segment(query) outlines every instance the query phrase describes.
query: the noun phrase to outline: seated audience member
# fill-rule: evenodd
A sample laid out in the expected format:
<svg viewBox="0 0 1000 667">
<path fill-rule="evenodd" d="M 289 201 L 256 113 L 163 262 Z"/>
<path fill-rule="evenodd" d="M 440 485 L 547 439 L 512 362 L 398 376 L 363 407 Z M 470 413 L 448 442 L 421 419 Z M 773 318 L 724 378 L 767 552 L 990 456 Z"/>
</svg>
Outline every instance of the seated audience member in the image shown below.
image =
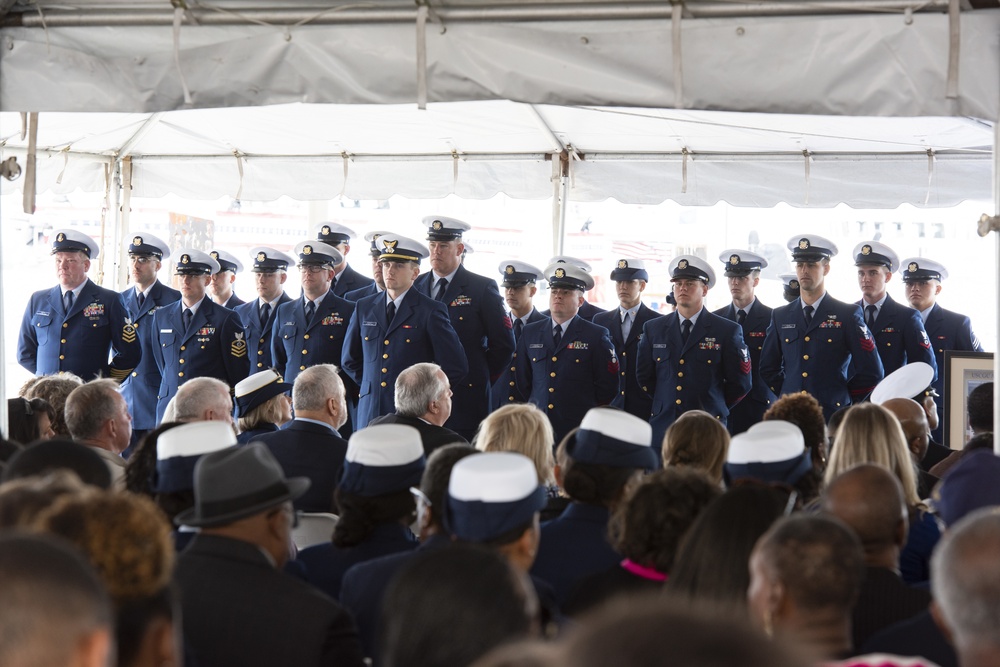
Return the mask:
<svg viewBox="0 0 1000 667">
<path fill-rule="evenodd" d="M 418 544 L 409 527 L 415 519 L 415 500 L 408 489 L 419 484 L 426 462 L 419 434 L 413 427 L 394 424 L 369 426 L 352 434 L 346 456 L 342 475 L 335 496 L 339 517 L 330 542 L 309 547 L 299 554 L 298 561 L 304 565 L 310 582 L 335 599 L 339 599 L 343 575 L 353 565 L 386 555 L 416 549 Z"/>
<path fill-rule="evenodd" d="M 152 497 L 154 493 L 152 487 L 156 472 L 159 436 L 166 431 L 183 424 L 182 422 L 161 422 L 157 428 L 149 430 L 136 442 L 126 463 L 125 474 L 125 488 L 129 492 Z M 193 494 L 191 502 L 193 505 Z M 173 519 L 169 515 L 168 519 Z"/>
<path fill-rule="evenodd" d="M 747 622 L 745 618 L 674 601 L 665 602 L 660 596 L 649 596 L 642 599 L 631 599 L 614 602 L 581 619 L 567 636 L 558 659 L 547 664 L 551 667 L 608 667 L 614 665 L 626 665 L 630 667 L 763 667 L 803 667 L 806 663 L 777 642 L 769 642 Z"/>
<path fill-rule="evenodd" d="M 712 415 L 700 410 L 693 410 L 684 413 L 666 430 L 662 445 L 662 457 L 663 467 L 688 467 L 700 470 L 721 487 L 723 476 L 723 466 L 726 460 L 730 443 L 730 434 L 724 425 Z"/>
<path fill-rule="evenodd" d="M 415 555 L 391 582 L 386 592 L 382 620 L 382 667 L 434 667 L 470 665 L 493 648 L 538 634 L 538 601 L 524 572 L 495 551 L 476 546 L 459 544 Z"/>
<path fill-rule="evenodd" d="M 997 632 L 1000 621 L 1000 545 L 1000 514 L 996 507 L 975 511 L 948 530 L 934 554 L 932 564 L 932 589 L 935 601 L 932 609 L 935 619 L 952 641 L 961 667 L 984 667 L 1000 664 L 1000 637 Z"/>
<path fill-rule="evenodd" d="M 466 444 L 453 444 L 436 448 L 429 458 L 418 489 L 410 489 L 417 498 L 417 522 L 421 544 L 415 551 L 406 551 L 363 562 L 351 567 L 344 575 L 340 596 L 341 603 L 352 613 L 357 623 L 366 657 L 370 657 L 377 662 L 377 642 L 379 635 L 379 624 L 386 587 L 396 573 L 418 553 L 441 548 L 452 543 L 442 524 L 442 509 L 445 505 L 451 472 L 455 464 L 467 456 L 478 453 L 475 449 Z"/>
<path fill-rule="evenodd" d="M 176 522 L 202 529 L 178 559 L 175 578 L 180 591 L 184 641 L 197 664 L 218 667 L 271 667 L 278 665 L 312 666 L 329 665 L 360 667 L 363 661 L 356 630 L 348 613 L 335 602 L 303 582 L 281 572 L 291 551 L 291 530 L 296 519 L 291 500 L 305 492 L 310 480 L 303 478 L 286 479 L 278 463 L 263 444 L 252 443 L 244 447 L 231 447 L 203 456 L 195 466 L 195 507 L 177 517 Z"/>
<path fill-rule="evenodd" d="M 222 421 L 232 425 L 233 404 L 229 386 L 217 378 L 205 377 L 193 378 L 180 386 L 171 401 L 173 405 L 173 417 L 165 415 L 162 422 L 173 421 L 187 422 L 200 421 Z"/>
<path fill-rule="evenodd" d="M 889 469 L 901 483 L 909 512 L 909 531 L 906 545 L 900 556 L 900 570 L 904 581 L 911 585 L 928 580 L 930 555 L 940 536 L 940 531 L 936 520 L 921 501 L 917 491 L 916 468 L 897 419 L 882 406 L 866 403 L 852 406 L 842 422 L 824 477 L 827 483 L 846 470 L 863 463 L 873 463 Z"/>
<path fill-rule="evenodd" d="M 813 469 L 802 476 L 796 486 L 800 504 L 804 506 L 818 499 L 823 485 L 823 476 L 828 456 L 828 436 L 822 408 L 817 400 L 806 392 L 782 396 L 769 407 L 762 418 L 767 421 L 778 420 L 795 424 L 802 432 L 805 445 L 810 454 Z"/>
<path fill-rule="evenodd" d="M 544 413 L 532 404 L 514 404 L 501 407 L 489 414 L 482 422 L 474 439 L 475 448 L 485 452 L 515 452 L 527 456 L 535 465 L 540 485 L 547 489 L 548 503 L 541 516 L 542 521 L 553 519 L 560 515 L 570 502 L 561 495 L 554 476 L 554 436 L 551 424 Z"/>
<path fill-rule="evenodd" d="M 52 504 L 64 496 L 85 494 L 91 488 L 84 484 L 75 474 L 68 470 L 56 470 L 39 475 L 25 477 L 0 484 L 0 530 L 31 527 L 39 515 L 46 511 Z"/>
<path fill-rule="evenodd" d="M 74 440 L 93 449 L 100 455 L 112 474 L 113 486 L 118 489 L 124 489 L 124 476 L 125 460 L 120 454 L 129 446 L 132 431 L 131 418 L 126 401 L 119 392 L 117 382 L 109 379 L 97 379 L 77 388 L 67 398 L 65 408 L 66 423 Z"/>
<path fill-rule="evenodd" d="M 52 422 L 51 427 L 56 437 L 71 438 L 64 416 L 66 400 L 73 390 L 83 385 L 83 380 L 74 374 L 66 372 L 61 372 L 54 375 L 39 378 L 22 397 L 27 399 L 40 398 L 46 400 L 54 411 L 55 416 Z"/>
<path fill-rule="evenodd" d="M 794 499 L 790 500 L 792 507 L 797 508 L 803 506 L 803 497 L 819 491 L 813 476 L 814 470 L 811 451 L 806 447 L 802 430 L 794 424 L 780 420 L 770 419 L 756 424 L 746 431 L 733 437 L 724 471 L 727 482 L 731 485 L 745 479 L 790 487 L 794 492 Z"/>
<path fill-rule="evenodd" d="M 275 369 L 268 369 L 249 376 L 237 384 L 234 389 L 238 414 L 238 423 L 240 431 L 238 438 L 238 444 L 246 444 L 263 434 L 275 432 L 292 419 L 291 399 L 286 395 L 292 390 L 293 384 L 283 382 L 281 375 Z"/>
<path fill-rule="evenodd" d="M 264 443 L 279 462 L 287 475 L 309 477 L 311 484 L 309 490 L 294 502 L 296 511 L 335 513 L 334 493 L 342 473 L 348 443 L 337 431 L 347 422 L 348 414 L 344 385 L 335 365 L 321 364 L 307 368 L 296 376 L 292 391 L 295 418 L 279 431 L 258 436 L 256 440 Z"/>
<path fill-rule="evenodd" d="M 574 585 L 582 578 L 616 567 L 622 558 L 610 541 L 608 526 L 611 513 L 626 495 L 629 488 L 638 482 L 643 470 L 656 467 L 657 461 L 651 444 L 652 430 L 648 422 L 620 410 L 603 407 L 588 410 L 579 428 L 570 432 L 559 446 L 560 465 L 556 471 L 557 478 L 572 502 L 559 517 L 542 525 L 539 549 L 531 573 L 553 586 L 559 605 L 564 604 Z"/>
<path fill-rule="evenodd" d="M 395 382 L 394 404 L 395 413 L 382 416 L 372 420 L 371 424 L 400 424 L 415 427 L 420 433 L 425 452 L 428 457 L 434 449 L 448 444 L 461 443 L 468 444 L 466 439 L 454 431 L 442 425 L 450 418 L 452 410 L 452 392 L 449 379 L 438 364 L 424 362 L 415 364 L 400 373 Z"/>
<path fill-rule="evenodd" d="M 994 438 L 993 433 L 988 432 L 975 435 L 967 442 L 960 451 L 954 451 L 945 459 L 931 469 L 929 473 L 942 479 L 969 453 L 976 450 L 981 449 L 993 450 L 994 444 Z"/>
<path fill-rule="evenodd" d="M 927 499 L 940 479 L 919 467 L 920 463 L 926 456 L 929 447 L 931 430 L 923 409 L 917 402 L 907 398 L 895 398 L 884 401 L 881 405 L 896 417 L 902 429 L 907 447 L 916 466 L 915 473 L 917 477 L 918 496 Z"/>
<path fill-rule="evenodd" d="M 8 428 L 7 435 L 9 439 L 21 445 L 28 445 L 38 440 L 48 440 L 56 436 L 52 426 L 55 416 L 55 410 L 42 398 L 27 399 L 23 398 L 8 399 Z"/>
<path fill-rule="evenodd" d="M 967 414 L 972 437 L 963 447 L 959 447 L 959 443 L 952 443 L 952 447 L 961 451 L 953 452 L 931 470 L 931 474 L 943 478 L 947 471 L 956 464 L 969 444 L 979 436 L 993 433 L 993 382 L 988 382 L 975 387 L 970 393 L 967 400 Z"/>
<path fill-rule="evenodd" d="M 872 392 L 870 399 L 872 403 L 886 407 L 899 418 L 905 433 L 910 439 L 910 431 L 904 421 L 904 417 L 917 422 L 925 421 L 930 431 L 926 439 L 927 443 L 925 452 L 917 462 L 921 470 L 928 472 L 951 454 L 952 450 L 934 441 L 932 434 L 937 428 L 939 424 L 938 408 L 935 400 L 938 395 L 933 385 L 935 369 L 925 362 L 910 362 L 885 377 Z M 912 405 L 905 414 L 893 409 L 888 403 L 894 399 L 910 399 L 917 403 L 923 413 L 923 420 L 912 412 Z M 912 452 L 916 443 L 908 442 Z"/>
<path fill-rule="evenodd" d="M 102 458 L 94 449 L 69 440 L 53 439 L 35 445 L 17 453 L 10 460 L 0 480 L 5 483 L 12 480 L 41 475 L 61 469 L 67 469 L 74 473 L 83 483 L 107 490 L 112 484 L 111 471 Z"/>
<path fill-rule="evenodd" d="M 616 547 L 624 559 L 610 569 L 581 579 L 571 592 L 564 610 L 567 615 L 575 616 L 617 596 L 660 591 L 672 570 L 679 546 L 700 512 L 722 492 L 702 471 L 668 468 L 647 476 L 619 506 L 611 522 Z"/>
<path fill-rule="evenodd" d="M 756 544 L 750 560 L 750 584 L 747 595 L 751 617 L 769 636 L 801 645 L 815 662 L 845 658 L 851 654 L 851 613 L 859 594 L 864 572 L 864 558 L 861 544 L 852 531 L 837 519 L 828 516 L 801 514 L 779 520 Z"/>
<path fill-rule="evenodd" d="M 746 594 L 749 584 L 749 561 L 752 550 L 757 541 L 771 526 L 789 510 L 789 492 L 752 480 L 740 482 L 710 503 L 699 515 L 682 542 L 665 588 L 671 595 L 694 601 L 719 604 L 746 614 Z"/>
<path fill-rule="evenodd" d="M 875 633 L 898 621 L 913 617 L 928 608 L 931 596 L 924 590 L 907 586 L 898 573 L 899 554 L 906 541 L 908 526 L 908 511 L 899 482 L 886 468 L 871 464 L 861 464 L 841 474 L 829 483 L 822 498 L 821 507 L 823 511 L 839 519 L 855 532 L 864 550 L 866 573 L 852 616 L 853 647 L 859 648 Z"/>
<path fill-rule="evenodd" d="M 3 599 L 0 611 L 0 663 L 6 667 L 106 667 L 112 663 L 112 612 L 107 593 L 97 575 L 81 554 L 64 542 L 48 536 L 12 533 L 0 535 L 0 589 Z"/>
<path fill-rule="evenodd" d="M 443 523 L 454 540 L 486 546 L 499 552 L 519 571 L 529 573 L 539 546 L 539 513 L 545 505 L 545 489 L 537 483 L 537 473 L 532 462 L 525 456 L 512 452 L 490 452 L 463 459 L 454 466 L 450 480 Z M 548 634 L 557 620 L 558 612 L 554 593 L 548 583 L 530 576 L 539 602 L 543 634 Z"/>
<path fill-rule="evenodd" d="M 115 612 L 116 654 L 118 667 L 169 667 L 182 664 L 175 648 L 178 644 L 173 615 L 174 597 L 170 584 L 174 563 L 174 552 L 169 525 L 153 502 L 147 498 L 104 491 L 95 491 L 85 495 L 73 495 L 60 498 L 39 519 L 36 528 L 67 540 L 79 549 L 96 569 L 111 596 Z"/>
<path fill-rule="evenodd" d="M 836 410 L 830 417 L 827 424 L 828 442 L 827 451 L 832 453 L 838 431 L 843 420 L 849 410 L 853 406 L 845 406 Z"/>
</svg>

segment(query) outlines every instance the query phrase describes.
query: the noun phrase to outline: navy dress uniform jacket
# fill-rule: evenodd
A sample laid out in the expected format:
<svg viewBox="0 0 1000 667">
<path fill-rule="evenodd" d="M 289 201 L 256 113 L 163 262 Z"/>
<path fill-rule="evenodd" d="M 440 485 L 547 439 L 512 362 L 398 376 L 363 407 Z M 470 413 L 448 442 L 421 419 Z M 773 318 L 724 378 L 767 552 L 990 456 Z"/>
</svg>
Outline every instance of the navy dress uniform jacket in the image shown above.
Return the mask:
<svg viewBox="0 0 1000 667">
<path fill-rule="evenodd" d="M 280 430 L 258 436 L 255 440 L 264 443 L 281 465 L 286 477 L 308 477 L 311 482 L 310 488 L 299 498 L 293 501 L 295 509 L 307 512 L 320 512 L 337 513 L 333 497 L 340 478 L 348 444 L 338 433 L 328 426 L 295 419 Z"/>
<path fill-rule="evenodd" d="M 182 314 L 184 308 L 182 300 L 158 309 L 153 315 L 154 339 L 154 358 L 162 377 L 158 394 L 157 421 L 161 421 L 168 402 L 176 393 L 179 386 L 191 378 L 202 377 L 214 377 L 233 387 L 250 374 L 245 335 L 236 313 L 213 302 L 206 295 L 195 313 L 189 328 L 184 328 Z"/>
<path fill-rule="evenodd" d="M 358 667 L 364 664 L 359 638 L 353 621 L 345 609 L 307 584 L 276 569 L 257 546 L 234 539 L 199 534 L 178 558 L 175 576 L 180 592 L 184 640 L 198 665 L 217 667 L 272 667 L 276 665 Z"/>
<path fill-rule="evenodd" d="M 418 547 L 419 543 L 409 529 L 397 522 L 384 522 L 375 525 L 371 534 L 359 544 L 346 548 L 338 548 L 331 542 L 308 547 L 298 554 L 297 560 L 305 567 L 308 581 L 322 591 L 335 599 L 339 599 L 344 574 L 354 565 L 392 554 L 413 551 Z"/>
<path fill-rule="evenodd" d="M 518 390 L 547 415 L 553 427 L 556 444 L 572 429 L 578 427 L 587 411 L 595 406 L 608 405 L 619 393 L 619 366 L 614 347 L 605 328 L 576 316 L 564 323 L 560 346 L 556 350 L 552 333 L 555 323 L 549 319 L 526 325 L 518 343 L 515 365 Z"/>
<path fill-rule="evenodd" d="M 937 364 L 938 373 L 933 385 L 938 395 L 935 399 L 939 414 L 943 414 L 945 393 L 944 386 L 945 350 L 983 352 L 983 347 L 972 330 L 970 318 L 962 314 L 945 309 L 935 303 L 928 314 L 924 324 Z M 940 443 L 943 436 L 943 421 L 931 436 Z"/>
<path fill-rule="evenodd" d="M 916 310 L 895 301 L 888 294 L 877 316 L 874 327 L 871 331 L 883 366 L 884 375 L 888 375 L 908 363 L 918 361 L 926 363 L 935 369 L 935 379 L 937 375 L 938 365 L 920 315 Z M 866 304 L 858 301 L 859 307 L 864 311 Z"/>
<path fill-rule="evenodd" d="M 690 410 L 702 410 L 716 417 L 725 425 L 730 411 L 752 388 L 750 357 L 739 325 L 709 312 L 703 307 L 691 329 L 687 343 L 682 343 L 679 313 L 675 312 L 649 322 L 645 325 L 639 346 L 636 373 L 639 384 L 653 399 L 651 423 L 654 451 L 658 452 L 667 428 L 682 414 Z"/>
<path fill-rule="evenodd" d="M 808 326 L 803 315 L 801 298 L 774 309 L 761 356 L 761 376 L 777 396 L 806 391 L 818 400 L 823 409 L 826 421 L 837 409 L 863 400 L 884 376 L 883 367 L 873 339 L 863 320 L 860 306 L 839 301 L 826 294 Z"/>
<path fill-rule="evenodd" d="M 119 293 L 99 286 L 87 279 L 69 312 L 64 311 L 61 289 L 58 285 L 50 289 L 36 292 L 30 298 L 21 323 L 17 351 L 18 364 L 36 375 L 49 375 L 64 371 L 72 372 L 87 382 L 101 376 L 122 380 L 140 363 L 141 347 L 134 326 L 125 320 L 128 315 Z"/>
<path fill-rule="evenodd" d="M 749 350 L 751 362 L 752 387 L 750 393 L 730 410 L 727 426 L 731 434 L 742 433 L 758 422 L 762 421 L 763 415 L 777 397 L 760 376 L 760 360 L 767 329 L 770 323 L 773 309 L 755 299 L 742 325 L 743 339 Z M 728 307 L 714 311 L 713 314 L 737 322 L 737 309 L 731 302 Z"/>
<path fill-rule="evenodd" d="M 151 288 L 141 308 L 138 305 L 134 287 L 122 292 L 123 300 L 137 334 L 142 353 L 140 361 L 131 374 L 122 382 L 121 392 L 128 405 L 133 423 L 133 431 L 144 431 L 153 429 L 157 426 L 156 411 L 158 392 L 162 378 L 154 358 L 155 330 L 152 313 L 158 309 L 180 300 L 181 296 L 180 292 L 163 284 L 157 280 Z"/>
<path fill-rule="evenodd" d="M 493 411 L 507 404 L 524 402 L 525 400 L 518 390 L 516 383 L 515 366 L 516 352 L 510 362 L 493 385 L 491 398 Z M 550 319 L 533 308 L 527 317 L 526 324 Z M 517 341 L 515 338 L 515 346 Z"/>
<path fill-rule="evenodd" d="M 378 286 L 373 280 L 370 284 L 362 288 L 349 291 L 343 295 L 344 299 L 352 302 L 356 302 L 365 297 L 374 295 L 380 293 Z"/>
<path fill-rule="evenodd" d="M 621 315 L 618 309 L 602 312 L 594 316 L 592 322 L 608 329 L 612 341 L 618 356 L 620 368 L 620 390 L 612 405 L 644 420 L 649 420 L 652 409 L 652 399 L 639 385 L 635 374 L 636 357 L 644 323 L 663 316 L 649 308 L 644 304 L 640 304 L 631 327 L 627 341 L 622 338 Z"/>
<path fill-rule="evenodd" d="M 372 278 L 364 276 L 355 270 L 348 264 L 342 272 L 336 277 L 336 281 L 332 291 L 339 296 L 345 298 L 347 293 L 376 284 Z"/>
<path fill-rule="evenodd" d="M 467 360 L 468 370 L 464 380 L 453 385 L 453 407 L 451 415 L 445 426 L 469 438 L 474 434 L 480 423 L 491 412 L 491 391 L 493 383 L 509 365 L 515 348 L 511 322 L 507 314 L 495 280 L 471 272 L 460 265 L 447 288 L 442 302 L 447 305 L 452 326 L 459 338 Z M 414 287 L 432 299 L 437 278 L 431 271 L 417 277 Z"/>
<path fill-rule="evenodd" d="M 406 293 L 391 323 L 387 325 L 386 316 L 387 295 L 382 293 L 359 300 L 350 322 L 343 351 L 342 367 L 360 387 L 360 394 L 356 430 L 363 428 L 374 418 L 395 412 L 394 399 L 394 384 L 399 373 L 417 363 L 432 362 L 440 365 L 454 388 L 464 377 L 468 369 L 466 357 L 461 351 L 461 343 L 451 324 L 445 304 L 432 300 L 412 287 Z"/>
<path fill-rule="evenodd" d="M 279 307 L 293 299 L 283 292 L 272 308 L 266 323 L 262 326 L 260 320 L 259 300 L 255 299 L 239 306 L 234 309 L 238 315 L 246 335 L 248 354 L 250 361 L 251 374 L 264 370 L 273 366 L 273 360 L 271 346 L 271 340 L 273 332 L 273 325 L 277 317 Z"/>
<path fill-rule="evenodd" d="M 246 302 L 240 299 L 234 292 L 227 301 L 223 304 L 221 306 L 228 309 L 233 310 L 238 306 L 242 305 Z"/>
</svg>

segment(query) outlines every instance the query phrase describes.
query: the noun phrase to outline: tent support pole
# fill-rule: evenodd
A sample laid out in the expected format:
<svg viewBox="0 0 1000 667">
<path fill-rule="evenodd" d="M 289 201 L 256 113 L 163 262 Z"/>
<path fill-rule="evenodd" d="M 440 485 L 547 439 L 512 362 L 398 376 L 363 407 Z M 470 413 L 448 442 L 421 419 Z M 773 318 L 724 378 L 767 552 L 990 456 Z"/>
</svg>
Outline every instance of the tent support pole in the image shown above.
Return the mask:
<svg viewBox="0 0 1000 667">
<path fill-rule="evenodd" d="M 3 312 L 5 312 L 4 305 L 4 285 L 0 284 L 0 377 L 6 378 L 6 349 L 7 341 L 5 340 Z M 0 381 L 0 433 L 6 439 L 8 432 L 8 415 L 7 404 L 6 381 Z M 3 257 L 3 247 L 2 234 L 0 234 L 0 257 Z M 32 233 L 34 233 L 34 227 L 32 227 Z"/>
<path fill-rule="evenodd" d="M 568 188 L 568 153 L 564 153 L 552 156 L 553 171 L 552 180 L 553 185 L 552 238 L 552 255 L 562 255 L 564 250 L 564 242 Z"/>
<path fill-rule="evenodd" d="M 994 122 L 993 162 L 993 182 L 994 216 L 1000 216 L 1000 122 Z M 994 387 L 1000 379 L 1000 349 L 995 349 L 993 359 L 994 365 L 993 369 Z M 1000 424 L 1000 395 L 994 390 L 993 424 Z M 996 266 L 1000 268 L 1000 230 L 994 230 L 993 234 L 995 246 L 995 256 Z M 994 452 L 1000 456 L 1000 432 L 994 427 Z M 998 336 L 994 343 L 1000 340 L 1000 308 L 996 314 L 996 321 Z M 1000 305 L 1000 293 L 998 293 L 997 301 Z"/>
<path fill-rule="evenodd" d="M 129 235 L 130 228 L 131 194 L 132 171 L 133 167 L 131 157 L 125 157 L 119 160 L 120 167 L 118 171 L 120 178 L 119 184 L 120 190 L 118 213 L 116 220 L 115 237 L 118 244 L 118 251 L 115 255 L 115 272 L 116 280 L 113 288 L 117 291 L 122 291 L 128 283 L 130 264 L 126 259 L 130 240 Z"/>
</svg>

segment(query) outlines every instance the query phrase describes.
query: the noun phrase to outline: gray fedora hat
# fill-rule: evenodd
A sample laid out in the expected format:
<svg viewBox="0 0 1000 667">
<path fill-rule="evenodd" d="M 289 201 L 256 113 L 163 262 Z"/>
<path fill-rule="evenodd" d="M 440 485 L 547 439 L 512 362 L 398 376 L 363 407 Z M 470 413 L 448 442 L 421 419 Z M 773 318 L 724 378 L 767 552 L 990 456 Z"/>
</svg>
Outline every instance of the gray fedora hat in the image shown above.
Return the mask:
<svg viewBox="0 0 1000 667">
<path fill-rule="evenodd" d="M 244 447 L 225 449 L 205 455 L 195 465 L 194 476 L 195 506 L 175 517 L 175 523 L 197 527 L 208 527 L 222 525 L 255 515 L 289 500 L 297 499 L 307 491 L 311 482 L 307 477 L 285 478 L 281 466 L 263 443 L 252 443 Z"/>
</svg>

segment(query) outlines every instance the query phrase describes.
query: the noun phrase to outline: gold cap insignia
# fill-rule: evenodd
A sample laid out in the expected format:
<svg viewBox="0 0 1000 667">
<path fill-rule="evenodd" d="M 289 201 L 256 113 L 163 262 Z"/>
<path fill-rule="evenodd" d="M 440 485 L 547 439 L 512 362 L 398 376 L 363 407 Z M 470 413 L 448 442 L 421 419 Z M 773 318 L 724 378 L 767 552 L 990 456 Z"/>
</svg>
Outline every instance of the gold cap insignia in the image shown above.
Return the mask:
<svg viewBox="0 0 1000 667">
<path fill-rule="evenodd" d="M 559 278 L 565 278 L 566 274 L 566 273 L 565 269 L 561 268 L 557 268 L 554 273 L 554 277 Z"/>
<path fill-rule="evenodd" d="M 311 245 L 305 245 L 302 250 L 302 254 L 308 255 L 312 254 L 313 250 Z"/>
<path fill-rule="evenodd" d="M 443 229 L 443 223 L 439 220 L 435 220 L 432 224 L 432 229 L 435 231 L 439 231 Z"/>
<path fill-rule="evenodd" d="M 799 289 L 799 284 L 798 280 L 789 280 L 789 287 L 793 289 Z"/>
<path fill-rule="evenodd" d="M 395 252 L 395 250 L 398 244 L 398 240 L 389 241 L 387 240 L 383 242 L 384 247 L 387 252 L 391 253 Z"/>
<path fill-rule="evenodd" d="M 219 253 L 216 251 L 212 251 L 210 254 L 210 255 L 213 259 L 218 260 L 219 258 Z"/>
<path fill-rule="evenodd" d="M 191 260 L 190 261 L 190 256 L 187 254 L 183 254 L 181 257 L 181 263 L 184 264 L 189 264 Z"/>
<path fill-rule="evenodd" d="M 910 262 L 908 266 L 908 271 L 911 272 L 916 272 L 919 268 L 918 264 L 915 262 Z"/>
<path fill-rule="evenodd" d="M 681 259 L 678 263 L 677 268 L 682 270 L 688 268 L 689 264 L 688 260 L 684 259 Z"/>
<path fill-rule="evenodd" d="M 142 245 L 143 245 L 143 240 L 141 236 L 135 236 L 132 241 L 132 244 L 137 246 Z"/>
<path fill-rule="evenodd" d="M 507 265 L 505 268 L 505 273 L 509 275 L 512 275 L 515 271 L 515 269 L 513 265 Z"/>
<path fill-rule="evenodd" d="M 628 268 L 628 265 L 627 260 L 623 259 L 618 261 L 618 268 L 620 269 L 624 269 Z"/>
<path fill-rule="evenodd" d="M 267 258 L 266 253 L 262 252 L 259 252 L 256 257 L 257 261 L 260 262 L 264 262 Z"/>
<path fill-rule="evenodd" d="M 862 255 L 870 255 L 872 252 L 872 246 L 867 244 L 862 247 L 861 252 Z"/>
<path fill-rule="evenodd" d="M 808 249 L 810 246 L 810 242 L 808 239 L 804 238 L 798 242 L 798 248 L 802 250 Z"/>
<path fill-rule="evenodd" d="M 66 237 L 64 233 L 59 233 L 56 238 L 56 242 L 61 242 L 65 241 Z"/>
<path fill-rule="evenodd" d="M 331 234 L 331 229 L 328 225 L 324 225 L 326 226 L 323 226 L 321 232 L 323 235 L 327 235 Z"/>
<path fill-rule="evenodd" d="M 739 264 L 741 261 L 740 257 L 736 254 L 732 254 L 729 259 L 729 263 L 734 266 Z"/>
</svg>

